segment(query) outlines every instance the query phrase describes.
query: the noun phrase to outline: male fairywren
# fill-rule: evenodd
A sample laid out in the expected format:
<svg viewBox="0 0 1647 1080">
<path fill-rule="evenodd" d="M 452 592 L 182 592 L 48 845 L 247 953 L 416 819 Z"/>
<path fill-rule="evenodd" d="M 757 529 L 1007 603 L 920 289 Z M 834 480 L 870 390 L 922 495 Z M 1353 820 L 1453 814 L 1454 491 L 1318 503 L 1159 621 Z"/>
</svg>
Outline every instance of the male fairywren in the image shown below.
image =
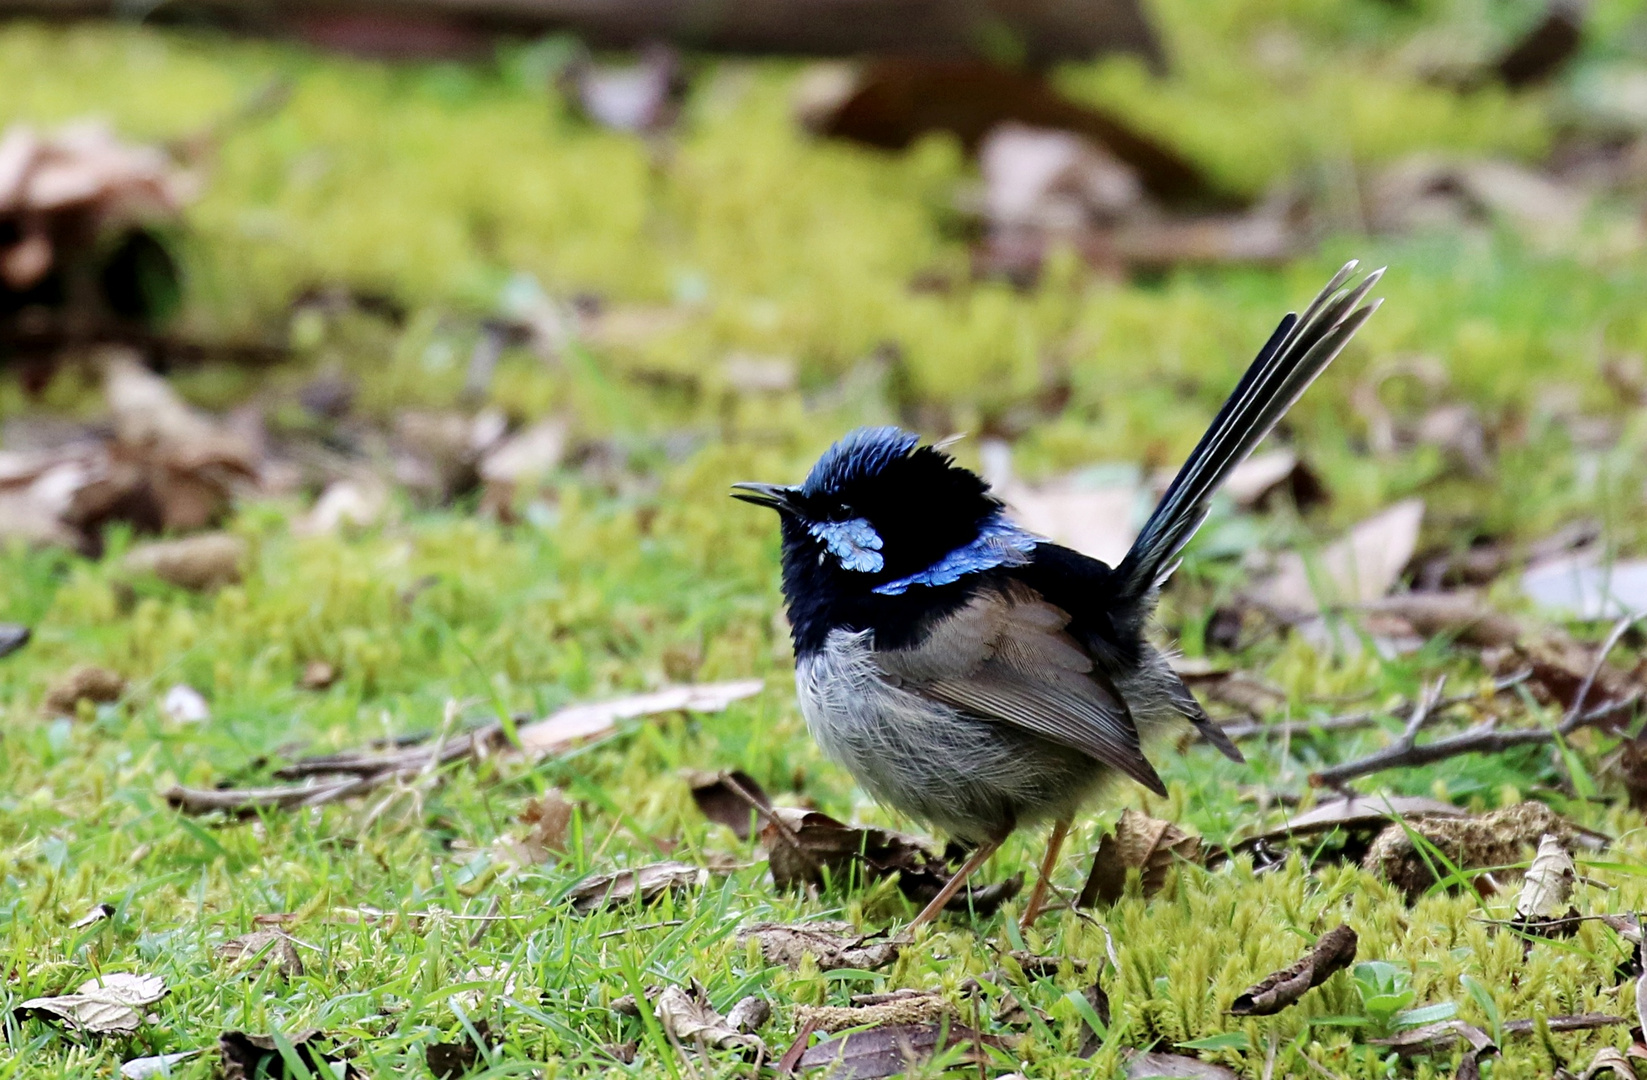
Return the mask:
<svg viewBox="0 0 1647 1080">
<path fill-rule="evenodd" d="M 795 647 L 799 701 L 810 730 L 827 754 L 847 767 L 874 799 L 976 846 L 966 863 L 914 921 L 930 921 L 1013 830 L 1050 820 L 1054 829 L 1023 919 L 1032 923 L 1044 904 L 1048 880 L 1074 813 L 1115 773 L 1125 774 L 1161 796 L 1167 790 L 1141 748 L 1142 738 L 1186 720 L 1230 760 L 1244 758 L 1144 635 L 1161 587 L 1206 515 L 1211 497 L 1379 305 L 1359 306 L 1383 271 L 1352 284 L 1353 261 L 1338 273 L 1303 314 L 1283 318 L 1139 532 L 1128 554 L 1114 567 L 1030 533 L 1013 522 L 983 480 L 916 436 L 893 427 L 855 429 L 825 452 L 800 486 L 738 483 L 734 497 L 779 511 L 782 537 L 782 583 Z"/>
</svg>

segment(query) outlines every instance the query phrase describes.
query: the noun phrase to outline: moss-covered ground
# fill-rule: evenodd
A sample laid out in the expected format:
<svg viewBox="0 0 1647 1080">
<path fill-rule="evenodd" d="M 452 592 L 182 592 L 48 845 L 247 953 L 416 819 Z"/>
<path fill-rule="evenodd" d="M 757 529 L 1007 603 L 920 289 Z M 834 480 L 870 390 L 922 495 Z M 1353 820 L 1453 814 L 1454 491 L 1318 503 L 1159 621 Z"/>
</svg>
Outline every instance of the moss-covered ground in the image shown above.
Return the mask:
<svg viewBox="0 0 1647 1080">
<path fill-rule="evenodd" d="M 1625 554 L 1643 549 L 1647 422 L 1602 377 L 1605 362 L 1647 352 L 1647 264 L 1628 203 L 1603 203 L 1580 234 L 1536 248 L 1502 227 L 1369 239 L 1346 220 L 1285 268 L 1190 271 L 1116 282 L 1057 258 L 1035 290 L 972 282 L 952 199 L 970 166 L 943 137 L 895 155 L 810 140 L 790 119 L 793 63 L 700 60 L 681 129 L 666 149 L 584 125 L 544 84 L 555 43 L 504 47 L 495 63 L 382 65 L 203 35 L 122 28 L 0 27 L 0 120 L 49 124 L 94 112 L 137 139 L 197 131 L 279 75 L 294 86 L 287 106 L 229 135 L 179 239 L 190 277 L 181 327 L 200 336 L 264 333 L 303 287 L 339 283 L 396 297 L 410 310 L 402 329 L 357 319 L 297 321 L 293 364 L 262 373 L 214 365 L 177 374 L 180 391 L 210 409 L 258 399 L 277 426 L 316 371 L 354 374 L 367 416 L 457 404 L 477 320 L 521 296 L 593 293 L 648 332 L 594 342 L 550 366 L 523 349 L 505 354 L 490 395 L 516 418 L 566 415 L 577 439 L 616 446 L 622 481 L 568 465 L 518 524 L 400 501 L 387 524 L 343 535 L 294 536 L 295 500 L 243 503 L 229 524 L 255 552 L 247 581 L 209 596 L 119 580 L 120 533 L 101 562 L 53 552 L 0 552 L 0 618 L 33 626 L 33 644 L 0 662 L 0 1005 L 6 1006 L 0 1077 L 106 1077 L 125 1058 L 211 1045 L 222 1030 L 327 1030 L 370 1076 L 422 1072 L 422 1048 L 483 1014 L 503 1039 L 488 1074 L 744 1075 L 749 1067 L 731 1052 L 690 1063 L 610 1002 L 647 984 L 701 980 L 719 1007 L 760 991 L 779 1008 L 767 1039 L 786 1044 L 790 1006 L 903 987 L 955 988 L 1017 944 L 1013 903 L 992 919 L 949 918 L 883 972 L 787 971 L 733 941 L 742 923 L 840 915 L 871 929 L 907 920 L 912 907 L 885 881 L 808 898 L 775 892 L 755 849 L 697 813 L 681 771 L 741 767 L 774 793 L 850 819 L 889 823 L 810 742 L 793 699 L 771 520 L 725 497 L 730 481 L 791 478 L 848 426 L 913 415 L 929 434 L 1012 432 L 1019 472 L 1033 478 L 1100 461 L 1169 468 L 1181 458 L 1281 312 L 1307 298 L 1347 256 L 1390 266 L 1383 309 L 1295 411 L 1287 430 L 1333 497 L 1309 516 L 1219 517 L 1193 548 L 1163 611 L 1166 634 L 1202 656 L 1210 613 L 1245 580 L 1238 551 L 1332 533 L 1402 496 L 1427 498 L 1426 545 L 1532 540 L 1586 516 Z M 1273 1019 L 1226 1015 L 1234 996 L 1341 920 L 1361 934 L 1361 956 L 1409 968 L 1419 1004 L 1455 1002 L 1461 1018 L 1491 1026 L 1460 976 L 1478 979 L 1504 1018 L 1633 1010 L 1617 940 L 1601 926 L 1531 948 L 1474 920 L 1509 903 L 1436 892 L 1413 905 L 1360 869 L 1299 864 L 1259 876 L 1241 858 L 1217 870 L 1176 870 L 1163 893 L 1098 911 L 1122 963 L 1105 978 L 1114 1018 L 1097 1057 L 1078 1060 L 1087 1022 L 1066 995 L 1090 982 L 1070 967 L 1014 991 L 1046 1014 L 998 1064 L 1037 1077 L 1109 1075 L 1127 1047 L 1237 1035 L 1200 1052 L 1249 1076 L 1450 1076 L 1456 1054 L 1394 1065 L 1365 1043 L 1361 1001 L 1347 972 Z M 1165 84 L 1125 60 L 1058 72 L 1066 91 L 1117 108 L 1178 144 L 1229 187 L 1254 193 L 1289 175 L 1323 187 L 1418 150 L 1540 159 L 1570 126 L 1587 87 L 1627 59 L 1639 4 L 1594 4 L 1591 39 L 1575 71 L 1544 90 L 1460 94 L 1422 79 L 1418 53 L 1488 54 L 1537 12 L 1522 4 L 1161 0 L 1153 6 L 1177 65 Z M 617 736 L 534 767 L 459 766 L 421 801 L 336 806 L 218 826 L 177 815 L 160 792 L 245 777 L 296 743 L 319 750 L 440 727 L 450 702 L 466 722 L 689 680 L 753 677 L 768 690 L 719 714 L 626 723 Z M 1257 825 L 1248 785 L 1301 794 L 1310 768 L 1382 744 L 1401 720 L 1353 736 L 1255 745 L 1244 768 L 1201 748 L 1155 751 L 1170 799 L 1119 789 L 1081 825 L 1058 882 L 1074 889 L 1100 832 L 1124 805 L 1140 806 L 1220 842 Z M 1365 786 L 1494 808 L 1533 793 L 1621 841 L 1576 900 L 1589 913 L 1647 907 L 1647 848 L 1638 814 L 1613 802 L 1563 799 L 1547 752 L 1396 771 Z M 1288 695 L 1272 720 L 1394 704 L 1443 671 L 1459 689 L 1488 679 L 1475 660 L 1440 643 L 1399 659 L 1321 654 L 1297 637 L 1271 636 L 1221 661 L 1269 680 Z M 1448 398 L 1473 404 L 1499 438 L 1488 475 L 1463 475 L 1434 447 L 1371 455 L 1351 393 L 1371 366 L 1417 356 L 1441 361 Z M 117 969 L 163 974 L 172 991 L 131 1039 L 80 1038 L 9 1013 L 17 1003 Z M 650 907 L 574 916 L 559 898 L 586 874 L 667 855 L 690 860 L 731 853 L 747 866 Z M 524 871 L 494 853 L 528 799 L 554 786 L 578 805 L 567 855 Z M 1487 1066 L 1497 1078 L 1545 1077 L 1627 1037 L 1616 1029 L 1511 1040 Z M 231 972 L 215 947 L 281 911 L 303 948 L 303 977 Z M 41 716 L 45 688 L 73 663 L 107 665 L 132 681 L 126 700 L 68 721 Z M 0 414 L 95 414 L 99 396 L 70 368 L 37 403 L 0 377 Z M 752 399 L 724 383 L 722 359 L 737 352 L 793 359 L 798 388 Z M 1047 918 L 1021 942 L 1039 952 L 1099 962 L 1105 934 L 1067 911 Z M 211 701 L 209 724 L 166 720 L 161 695 L 181 681 Z M 1039 837 L 1019 836 L 988 867 L 990 881 L 1034 867 Z M 298 688 L 303 665 L 321 658 L 341 674 L 324 692 Z M 1609 419 L 1613 437 L 1602 447 L 1574 436 L 1574 417 Z M 634 1065 L 616 1065 L 601 1045 L 641 1040 Z M 116 914 L 78 930 L 69 925 L 102 901 Z M 916 274 L 949 278 L 948 291 L 910 290 Z M 175 1067 L 179 1076 L 208 1076 L 210 1056 Z M 476 938 L 474 915 L 503 916 Z M 392 916 L 348 922 L 364 906 Z"/>
</svg>

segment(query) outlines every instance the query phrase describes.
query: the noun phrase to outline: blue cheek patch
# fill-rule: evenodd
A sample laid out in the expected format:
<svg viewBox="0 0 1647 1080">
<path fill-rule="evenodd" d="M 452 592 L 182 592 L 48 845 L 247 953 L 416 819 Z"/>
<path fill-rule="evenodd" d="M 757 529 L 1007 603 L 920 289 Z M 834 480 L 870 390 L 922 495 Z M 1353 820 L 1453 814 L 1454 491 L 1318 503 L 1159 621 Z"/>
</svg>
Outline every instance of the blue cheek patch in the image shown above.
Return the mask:
<svg viewBox="0 0 1647 1080">
<path fill-rule="evenodd" d="M 882 539 L 867 519 L 855 518 L 847 521 L 809 524 L 809 530 L 814 537 L 823 542 L 845 570 L 870 573 L 881 571 L 884 565 L 884 557 L 879 553 L 883 545 Z"/>
<path fill-rule="evenodd" d="M 948 553 L 924 571 L 877 586 L 873 591 L 883 595 L 903 595 L 911 586 L 920 585 L 932 587 L 950 584 L 969 574 L 1004 566 L 1022 565 L 1028 562 L 1035 548 L 1043 539 L 1026 531 L 1001 516 L 997 516 L 985 522 L 975 540 Z"/>
</svg>

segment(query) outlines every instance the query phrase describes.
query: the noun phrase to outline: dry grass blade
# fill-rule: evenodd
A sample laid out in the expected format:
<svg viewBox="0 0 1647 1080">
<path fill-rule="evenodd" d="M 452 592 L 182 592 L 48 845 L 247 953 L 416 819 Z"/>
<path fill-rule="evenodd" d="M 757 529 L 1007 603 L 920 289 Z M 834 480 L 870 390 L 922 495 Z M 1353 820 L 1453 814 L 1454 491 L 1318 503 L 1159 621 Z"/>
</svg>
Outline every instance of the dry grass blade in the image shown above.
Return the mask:
<svg viewBox="0 0 1647 1080">
<path fill-rule="evenodd" d="M 1334 973 L 1347 967 L 1355 958 L 1358 943 L 1355 931 L 1342 924 L 1321 936 L 1312 950 L 1292 966 L 1274 973 L 1237 996 L 1229 1010 L 1231 1014 L 1242 1016 L 1271 1015 L 1298 1001 L 1306 991 L 1318 986 Z"/>
</svg>

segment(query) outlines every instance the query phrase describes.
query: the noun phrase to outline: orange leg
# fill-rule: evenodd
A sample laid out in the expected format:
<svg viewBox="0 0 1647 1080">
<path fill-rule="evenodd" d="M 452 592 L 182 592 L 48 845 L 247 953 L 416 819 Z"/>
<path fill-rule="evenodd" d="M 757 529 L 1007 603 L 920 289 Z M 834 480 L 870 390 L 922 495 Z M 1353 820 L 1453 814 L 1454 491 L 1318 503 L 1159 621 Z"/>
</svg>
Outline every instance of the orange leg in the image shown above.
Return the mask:
<svg viewBox="0 0 1647 1080">
<path fill-rule="evenodd" d="M 911 929 L 935 919 L 967 881 L 1000 846 L 1000 840 L 986 842 L 979 846 L 949 881 L 915 918 L 910 925 Z"/>
<path fill-rule="evenodd" d="M 1056 821 L 1048 840 L 1048 845 L 1039 869 L 1038 876 L 1020 920 L 1020 927 L 1027 929 L 1037 920 L 1043 909 L 1051 878 L 1056 868 L 1058 858 L 1071 825 L 1070 819 L 1066 818 Z"/>
</svg>

